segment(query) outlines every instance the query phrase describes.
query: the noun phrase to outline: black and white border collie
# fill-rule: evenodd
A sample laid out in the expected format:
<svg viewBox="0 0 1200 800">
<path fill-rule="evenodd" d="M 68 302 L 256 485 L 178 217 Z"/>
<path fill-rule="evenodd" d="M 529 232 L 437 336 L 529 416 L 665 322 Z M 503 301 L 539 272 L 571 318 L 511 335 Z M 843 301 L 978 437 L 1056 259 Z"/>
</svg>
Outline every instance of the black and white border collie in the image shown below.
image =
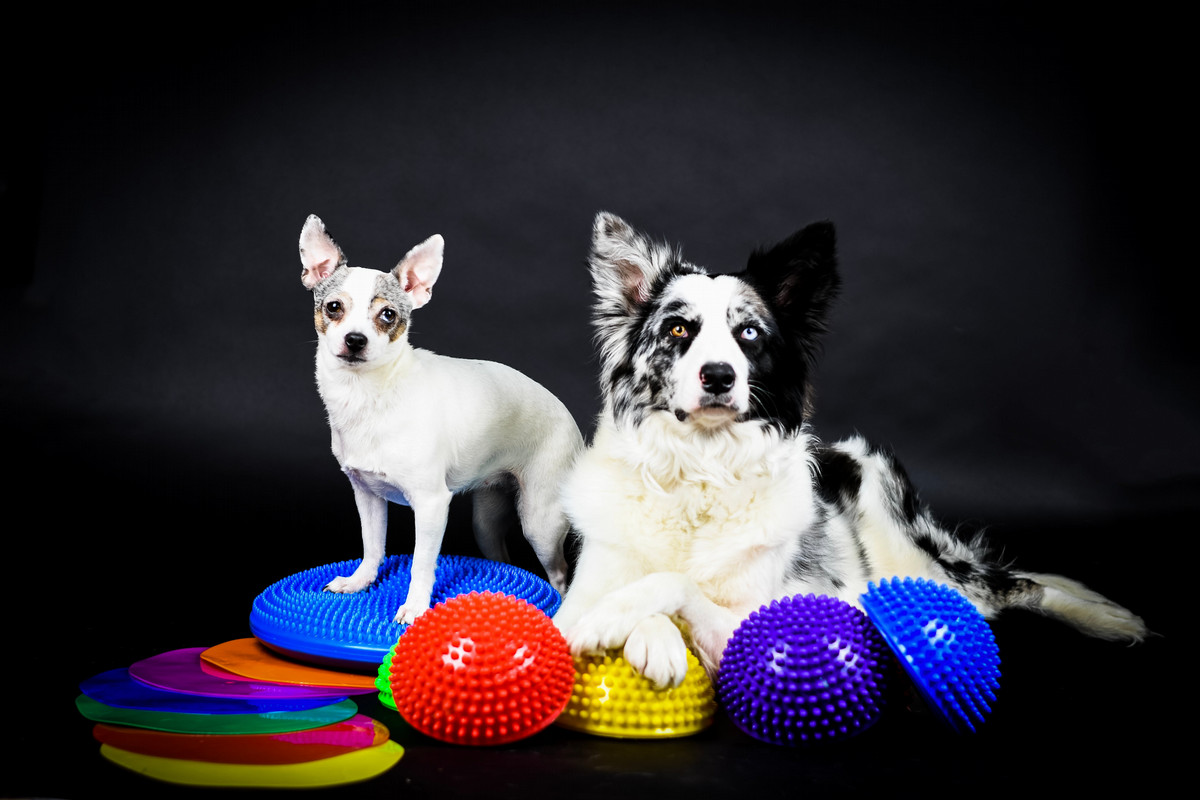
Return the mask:
<svg viewBox="0 0 1200 800">
<path fill-rule="evenodd" d="M 754 252 L 742 273 L 716 276 L 684 260 L 676 249 L 654 242 L 612 214 L 600 213 L 595 220 L 590 265 L 595 294 L 594 318 L 601 359 L 602 411 L 594 439 L 564 483 L 564 505 L 581 543 L 573 579 L 555 619 L 576 654 L 623 647 L 625 659 L 659 686 L 678 685 L 686 671 L 687 646 L 715 676 L 726 643 L 743 618 L 773 599 L 808 593 L 831 595 L 856 605 L 869 581 L 901 577 L 928 578 L 960 589 L 986 617 L 1017 606 L 1055 617 L 1090 635 L 1117 641 L 1138 641 L 1148 633 L 1141 619 L 1070 578 L 1015 570 L 992 559 L 980 538 L 966 538 L 937 524 L 893 456 L 857 438 L 825 446 L 810 431 L 810 373 L 817 340 L 838 287 L 834 226 L 825 222 L 809 225 L 769 250 Z"/>
</svg>

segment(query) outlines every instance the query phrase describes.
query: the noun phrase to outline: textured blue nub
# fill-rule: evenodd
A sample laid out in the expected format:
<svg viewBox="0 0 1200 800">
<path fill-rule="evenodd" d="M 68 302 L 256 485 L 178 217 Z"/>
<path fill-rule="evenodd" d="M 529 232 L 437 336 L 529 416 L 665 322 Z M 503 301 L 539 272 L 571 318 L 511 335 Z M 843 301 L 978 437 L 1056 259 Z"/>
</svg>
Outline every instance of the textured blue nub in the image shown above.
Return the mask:
<svg viewBox="0 0 1200 800">
<path fill-rule="evenodd" d="M 718 700 L 736 724 L 749 735 L 774 744 L 799 745 L 847 738 L 870 727 L 882 712 L 890 654 L 880 635 L 863 613 L 837 598 L 809 594 L 781 599 L 759 609 L 743 621 L 726 646 L 717 682 Z"/>
<path fill-rule="evenodd" d="M 412 559 L 408 554 L 387 557 L 375 582 L 362 592 L 351 594 L 327 592 L 323 588 L 336 577 L 353 573 L 361 560 L 346 561 L 306 570 L 274 583 L 254 599 L 250 616 L 251 633 L 268 646 L 301 659 L 337 666 L 374 670 L 407 627 L 394 621 L 394 616 L 407 597 Z M 489 591 L 516 596 L 552 616 L 562 602 L 558 593 L 548 582 L 514 565 L 465 556 L 439 555 L 431 601 L 433 605 L 461 594 Z"/>
<path fill-rule="evenodd" d="M 929 705 L 953 729 L 959 732 L 973 732 L 991 710 L 999 685 L 999 651 L 990 627 L 975 607 L 958 591 L 925 579 L 895 578 L 870 585 L 861 599 L 862 605 L 912 678 Z"/>
</svg>

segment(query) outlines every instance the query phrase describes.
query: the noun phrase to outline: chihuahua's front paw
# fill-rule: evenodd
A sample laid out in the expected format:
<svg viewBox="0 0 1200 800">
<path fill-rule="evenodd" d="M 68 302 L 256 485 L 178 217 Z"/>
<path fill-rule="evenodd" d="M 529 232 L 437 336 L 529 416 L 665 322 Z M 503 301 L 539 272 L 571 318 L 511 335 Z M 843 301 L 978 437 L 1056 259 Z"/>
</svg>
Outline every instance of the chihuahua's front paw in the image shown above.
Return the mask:
<svg viewBox="0 0 1200 800">
<path fill-rule="evenodd" d="M 677 626 L 665 615 L 657 614 L 646 618 L 636 625 L 626 640 L 624 651 L 625 660 L 638 672 L 642 674 L 660 689 L 680 686 L 688 670 L 687 649 Z"/>
<path fill-rule="evenodd" d="M 394 618 L 395 622 L 405 625 L 411 625 L 421 614 L 430 609 L 426 606 L 422 607 L 418 606 L 412 606 L 406 603 L 399 608 Z"/>
<path fill-rule="evenodd" d="M 340 576 L 333 579 L 324 587 L 324 591 L 340 593 L 356 593 L 363 590 L 372 583 L 374 576 L 370 575 L 361 575 L 357 572 L 349 576 Z"/>
</svg>

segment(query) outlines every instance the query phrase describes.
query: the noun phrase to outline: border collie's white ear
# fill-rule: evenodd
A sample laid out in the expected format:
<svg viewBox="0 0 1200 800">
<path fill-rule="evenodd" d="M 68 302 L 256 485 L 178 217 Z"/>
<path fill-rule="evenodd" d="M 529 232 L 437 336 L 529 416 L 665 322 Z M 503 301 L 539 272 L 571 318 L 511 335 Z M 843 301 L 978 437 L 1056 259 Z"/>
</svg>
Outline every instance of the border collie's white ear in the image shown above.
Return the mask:
<svg viewBox="0 0 1200 800">
<path fill-rule="evenodd" d="M 650 286 L 661 267 L 656 257 L 654 245 L 621 218 L 608 212 L 602 211 L 596 215 L 593 226 L 592 249 L 589 264 L 598 301 L 619 311 L 633 311 L 649 298 Z"/>
<path fill-rule="evenodd" d="M 303 226 L 299 241 L 299 250 L 303 268 L 301 277 L 303 285 L 310 290 L 327 277 L 338 267 L 347 263 L 344 254 L 327 232 L 323 223 L 317 215 L 310 215 Z"/>
<path fill-rule="evenodd" d="M 433 287 L 439 277 L 443 262 L 444 250 L 444 240 L 440 235 L 436 234 L 411 249 L 394 269 L 393 273 L 405 291 L 411 297 L 414 309 L 420 308 L 429 302 Z"/>
</svg>

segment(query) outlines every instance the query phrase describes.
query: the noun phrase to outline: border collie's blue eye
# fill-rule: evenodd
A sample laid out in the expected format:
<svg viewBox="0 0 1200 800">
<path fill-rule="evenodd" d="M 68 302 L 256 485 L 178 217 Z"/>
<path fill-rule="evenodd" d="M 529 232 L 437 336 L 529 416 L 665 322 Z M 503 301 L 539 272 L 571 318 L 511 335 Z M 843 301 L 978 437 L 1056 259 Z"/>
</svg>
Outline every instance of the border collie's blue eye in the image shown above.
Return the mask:
<svg viewBox="0 0 1200 800">
<path fill-rule="evenodd" d="M 755 341 L 759 336 L 759 331 L 753 327 L 746 327 L 741 332 L 741 338 L 747 341 Z"/>
</svg>

